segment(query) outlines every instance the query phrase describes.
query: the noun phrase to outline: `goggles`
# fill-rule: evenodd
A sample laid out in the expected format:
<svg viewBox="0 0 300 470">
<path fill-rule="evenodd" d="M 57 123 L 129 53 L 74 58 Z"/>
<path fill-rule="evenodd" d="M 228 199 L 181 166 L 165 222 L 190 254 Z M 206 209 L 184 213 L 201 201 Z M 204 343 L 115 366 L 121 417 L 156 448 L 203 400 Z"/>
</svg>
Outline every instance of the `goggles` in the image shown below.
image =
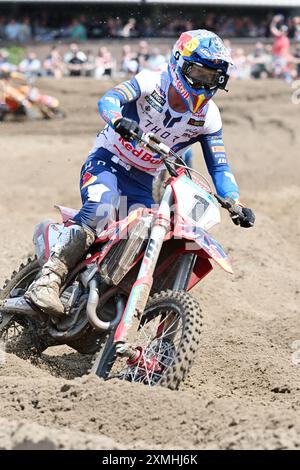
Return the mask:
<svg viewBox="0 0 300 470">
<path fill-rule="evenodd" d="M 211 89 L 216 88 L 225 89 L 227 83 L 230 76 L 223 71 L 223 70 L 211 68 L 199 63 L 184 61 L 182 68 L 182 73 L 188 84 L 192 88 L 196 90 L 203 88 Z"/>
</svg>

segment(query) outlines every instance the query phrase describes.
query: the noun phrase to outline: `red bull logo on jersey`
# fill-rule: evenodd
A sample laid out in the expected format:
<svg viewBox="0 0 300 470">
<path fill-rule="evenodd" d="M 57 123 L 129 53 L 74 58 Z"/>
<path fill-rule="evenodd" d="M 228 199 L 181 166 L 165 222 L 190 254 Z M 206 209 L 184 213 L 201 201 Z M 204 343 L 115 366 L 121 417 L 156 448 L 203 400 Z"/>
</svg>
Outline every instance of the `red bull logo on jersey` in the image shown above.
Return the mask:
<svg viewBox="0 0 300 470">
<path fill-rule="evenodd" d="M 125 153 L 122 152 L 125 150 L 131 153 L 131 155 L 135 157 L 135 158 L 139 158 L 141 161 L 149 163 L 152 165 L 157 165 L 157 166 L 161 165 L 162 161 L 160 158 L 156 158 L 151 154 L 144 149 L 142 148 L 136 148 L 131 144 L 124 139 L 125 138 L 119 137 L 118 142 L 122 145 L 123 149 L 121 149 L 116 145 L 114 145 L 114 147 L 118 152 L 118 156 L 123 157 L 128 160 L 128 155 L 127 157 Z"/>
</svg>

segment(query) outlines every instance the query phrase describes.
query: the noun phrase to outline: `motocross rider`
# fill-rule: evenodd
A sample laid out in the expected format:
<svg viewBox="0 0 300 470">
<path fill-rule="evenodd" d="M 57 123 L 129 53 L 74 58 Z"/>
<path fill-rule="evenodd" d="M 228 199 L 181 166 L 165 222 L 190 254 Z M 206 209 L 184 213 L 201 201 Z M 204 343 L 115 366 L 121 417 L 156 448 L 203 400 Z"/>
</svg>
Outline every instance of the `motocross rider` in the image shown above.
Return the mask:
<svg viewBox="0 0 300 470">
<path fill-rule="evenodd" d="M 28 97 L 28 87 L 25 75 L 19 72 L 14 71 L 10 71 L 3 67 L 0 71 L 0 100 L 4 103 L 11 103 L 11 106 L 16 106 L 16 104 L 23 107 L 25 113 L 31 120 L 34 116 L 32 110 L 32 105 Z M 9 107 L 8 105 L 6 112 L 9 112 Z"/>
<path fill-rule="evenodd" d="M 163 167 L 159 156 L 140 146 L 132 139 L 131 131 L 139 135 L 143 132 L 152 132 L 179 154 L 196 142 L 200 142 L 208 170 L 212 178 L 218 194 L 225 198 L 229 198 L 242 207 L 244 217 L 234 216 L 232 222 L 243 227 L 253 227 L 255 218 L 251 209 L 243 207 L 239 200 L 239 190 L 228 163 L 222 136 L 222 123 L 218 108 L 212 99 L 218 89 L 225 89 L 228 79 L 228 66 L 232 63 L 229 52 L 216 34 L 206 30 L 196 30 L 183 33 L 175 44 L 168 66 L 165 71 L 155 71 L 143 70 L 130 80 L 124 82 L 106 93 L 98 102 L 100 114 L 107 124 L 103 130 L 97 135 L 95 144 L 82 168 L 80 186 L 83 205 L 73 220 L 74 224 L 64 228 L 61 239 L 54 248 L 49 259 L 43 267 L 41 277 L 32 284 L 26 294 L 26 299 L 45 312 L 59 317 L 64 315 L 64 308 L 59 297 L 60 288 L 67 274 L 82 258 L 95 239 L 95 234 L 103 229 L 103 222 L 109 216 L 100 210 L 101 206 L 117 208 L 121 197 L 126 195 L 128 208 L 135 204 L 149 207 L 153 204 L 152 193 L 153 178 Z"/>
</svg>

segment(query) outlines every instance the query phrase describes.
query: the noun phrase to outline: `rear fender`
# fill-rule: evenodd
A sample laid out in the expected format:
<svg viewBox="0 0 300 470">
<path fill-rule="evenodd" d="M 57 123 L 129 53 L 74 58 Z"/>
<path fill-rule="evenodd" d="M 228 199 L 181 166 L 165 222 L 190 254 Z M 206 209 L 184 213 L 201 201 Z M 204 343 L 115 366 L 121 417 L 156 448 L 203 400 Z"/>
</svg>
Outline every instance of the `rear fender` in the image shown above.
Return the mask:
<svg viewBox="0 0 300 470">
<path fill-rule="evenodd" d="M 72 220 L 78 212 L 77 210 L 70 208 L 58 205 L 55 205 L 54 207 L 59 210 L 60 214 L 61 214 L 62 220 L 64 224 L 68 222 L 71 218 Z"/>
</svg>

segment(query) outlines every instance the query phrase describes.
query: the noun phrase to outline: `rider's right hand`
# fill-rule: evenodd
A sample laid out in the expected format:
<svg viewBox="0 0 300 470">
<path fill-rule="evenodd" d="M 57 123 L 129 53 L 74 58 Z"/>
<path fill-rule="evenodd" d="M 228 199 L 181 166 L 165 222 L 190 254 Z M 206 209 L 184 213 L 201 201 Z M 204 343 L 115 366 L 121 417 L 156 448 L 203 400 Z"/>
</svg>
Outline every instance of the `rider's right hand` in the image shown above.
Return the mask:
<svg viewBox="0 0 300 470">
<path fill-rule="evenodd" d="M 130 141 L 137 139 L 135 138 L 139 139 L 142 137 L 143 133 L 138 124 L 136 121 L 124 117 L 116 121 L 116 122 L 114 126 L 117 133 L 118 132 L 125 140 Z M 132 134 L 132 133 L 136 135 L 132 135 Z"/>
</svg>

